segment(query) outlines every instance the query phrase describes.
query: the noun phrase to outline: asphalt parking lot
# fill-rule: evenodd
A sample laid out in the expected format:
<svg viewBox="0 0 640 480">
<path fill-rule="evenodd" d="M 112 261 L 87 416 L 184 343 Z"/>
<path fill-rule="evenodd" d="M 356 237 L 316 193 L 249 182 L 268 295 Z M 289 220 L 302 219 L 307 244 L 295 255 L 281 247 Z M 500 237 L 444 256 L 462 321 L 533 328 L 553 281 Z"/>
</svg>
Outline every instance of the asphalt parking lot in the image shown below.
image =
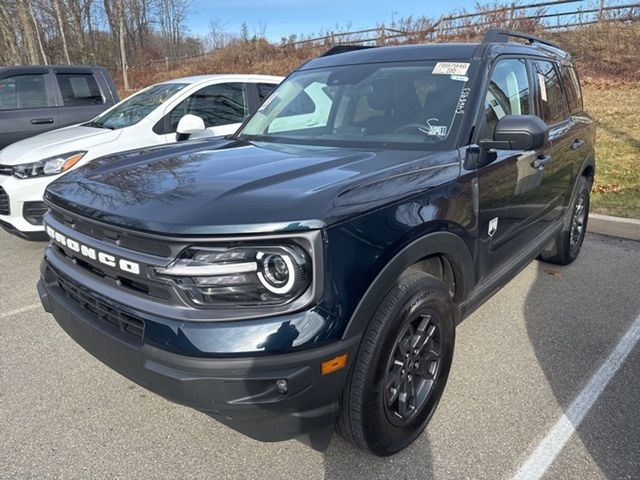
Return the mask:
<svg viewBox="0 0 640 480">
<path fill-rule="evenodd" d="M 440 405 L 425 433 L 407 450 L 391 458 L 378 459 L 359 452 L 336 436 L 324 455 L 293 441 L 266 445 L 241 436 L 201 414 L 165 401 L 119 376 L 78 347 L 40 307 L 35 289 L 43 243 L 27 243 L 0 231 L 0 433 L 0 478 L 86 478 L 335 479 L 513 478 L 523 464 L 546 467 L 546 479 L 640 478 L 640 346 L 628 342 L 628 354 L 616 371 L 609 370 L 610 382 L 594 394 L 590 381 L 640 315 L 640 244 L 590 234 L 576 264 L 563 268 L 535 262 L 458 327 L 455 358 L 448 385 Z M 585 393 L 593 406 L 585 411 L 581 424 L 574 413 Z M 560 422 L 568 436 L 564 449 L 554 427 Z M 536 450 L 543 442 L 558 454 L 550 457 L 549 448 Z"/>
</svg>

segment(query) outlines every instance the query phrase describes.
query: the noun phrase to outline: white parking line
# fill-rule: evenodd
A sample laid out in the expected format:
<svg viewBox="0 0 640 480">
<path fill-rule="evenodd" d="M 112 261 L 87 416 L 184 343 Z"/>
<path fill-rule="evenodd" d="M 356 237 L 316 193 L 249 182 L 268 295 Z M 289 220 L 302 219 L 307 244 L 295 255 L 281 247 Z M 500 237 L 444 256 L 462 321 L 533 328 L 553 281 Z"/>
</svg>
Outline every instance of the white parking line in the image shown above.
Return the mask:
<svg viewBox="0 0 640 480">
<path fill-rule="evenodd" d="M 0 318 L 3 318 L 23 313 L 39 308 L 41 308 L 41 303 L 35 303 L 30 305 L 13 310 L 6 312 L 0 312 Z"/>
<path fill-rule="evenodd" d="M 571 437 L 586 415 L 627 357 L 640 340 L 640 316 L 638 316 L 606 360 L 569 407 L 541 442 L 536 449 L 522 465 L 512 480 L 532 480 L 541 478 Z"/>
</svg>

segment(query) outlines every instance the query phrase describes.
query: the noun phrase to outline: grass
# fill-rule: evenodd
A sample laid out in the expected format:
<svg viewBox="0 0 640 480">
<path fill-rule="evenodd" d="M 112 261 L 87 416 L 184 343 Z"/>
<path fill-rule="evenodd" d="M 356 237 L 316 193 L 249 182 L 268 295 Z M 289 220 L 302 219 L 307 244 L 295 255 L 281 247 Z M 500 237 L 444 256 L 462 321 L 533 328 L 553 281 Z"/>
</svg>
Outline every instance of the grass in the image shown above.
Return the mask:
<svg viewBox="0 0 640 480">
<path fill-rule="evenodd" d="M 592 212 L 631 218 L 640 218 L 640 87 L 636 85 L 619 85 L 601 89 L 586 88 L 584 92 L 586 110 L 599 121 L 597 132 L 596 153 L 596 180 L 592 194 Z"/>
</svg>

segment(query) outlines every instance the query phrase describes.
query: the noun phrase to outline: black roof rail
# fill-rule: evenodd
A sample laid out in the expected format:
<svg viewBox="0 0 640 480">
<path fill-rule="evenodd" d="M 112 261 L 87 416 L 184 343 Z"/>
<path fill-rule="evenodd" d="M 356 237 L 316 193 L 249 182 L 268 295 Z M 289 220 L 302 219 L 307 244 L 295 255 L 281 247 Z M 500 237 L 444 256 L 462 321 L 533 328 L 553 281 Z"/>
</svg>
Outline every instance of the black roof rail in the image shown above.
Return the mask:
<svg viewBox="0 0 640 480">
<path fill-rule="evenodd" d="M 336 45 L 319 56 L 324 57 L 353 51 L 366 49 L 377 48 L 373 46 L 355 45 Z"/>
<path fill-rule="evenodd" d="M 529 44 L 539 43 L 563 50 L 558 44 L 543 39 L 532 35 L 520 32 L 497 29 L 491 29 L 486 31 L 483 39 L 483 43 L 497 42 L 500 43 L 507 43 L 510 38 L 518 38 L 527 40 Z"/>
</svg>

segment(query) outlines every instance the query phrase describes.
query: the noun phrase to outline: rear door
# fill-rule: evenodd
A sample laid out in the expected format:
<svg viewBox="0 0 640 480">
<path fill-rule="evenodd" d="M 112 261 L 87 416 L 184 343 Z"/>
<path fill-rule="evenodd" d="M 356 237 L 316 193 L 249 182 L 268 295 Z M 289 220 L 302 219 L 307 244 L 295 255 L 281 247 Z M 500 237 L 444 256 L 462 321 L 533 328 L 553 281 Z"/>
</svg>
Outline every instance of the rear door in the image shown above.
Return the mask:
<svg viewBox="0 0 640 480">
<path fill-rule="evenodd" d="M 559 65 L 565 95 L 569 109 L 569 117 L 570 127 L 567 133 L 567 138 L 562 143 L 562 149 L 559 153 L 565 158 L 558 166 L 558 173 L 559 179 L 565 186 L 564 198 L 562 202 L 564 206 L 568 206 L 570 202 L 576 177 L 583 163 L 594 150 L 594 122 L 584 110 L 579 80 L 575 67 L 571 64 Z"/>
<path fill-rule="evenodd" d="M 102 112 L 111 104 L 106 101 L 111 98 L 109 91 L 102 91 L 105 87 L 90 69 L 85 70 L 58 68 L 53 73 L 58 101 L 58 114 L 60 126 L 66 126 L 84 122 L 92 119 Z"/>
<path fill-rule="evenodd" d="M 545 194 L 551 211 L 549 215 L 550 220 L 558 219 L 569 202 L 571 188 L 574 171 L 574 152 L 572 145 L 579 129 L 570 114 L 561 81 L 560 72 L 556 63 L 550 60 L 534 59 L 532 63 L 532 70 L 536 92 L 537 104 L 537 114 L 549 125 L 549 144 L 543 153 L 550 158 L 551 162 L 545 166 L 546 174 L 549 179 L 545 189 Z"/>
<path fill-rule="evenodd" d="M 27 70 L 4 71 L 0 80 L 0 149 L 12 143 L 58 127 L 59 125 L 52 80 L 47 69 L 31 68 Z"/>
<path fill-rule="evenodd" d="M 497 150 L 488 154 L 496 157 L 490 163 L 478 169 L 479 217 L 479 241 L 485 254 L 481 256 L 480 272 L 482 276 L 491 273 L 521 252 L 526 244 L 542 233 L 556 214 L 552 210 L 549 200 L 553 175 L 549 167 L 535 168 L 536 160 L 547 159 L 548 147 L 535 151 Z M 524 58 L 500 57 L 494 64 L 485 93 L 484 116 L 480 125 L 479 138 L 492 138 L 497 122 L 506 115 L 530 115 L 536 113 L 535 89 L 533 85 L 528 61 Z"/>
</svg>

